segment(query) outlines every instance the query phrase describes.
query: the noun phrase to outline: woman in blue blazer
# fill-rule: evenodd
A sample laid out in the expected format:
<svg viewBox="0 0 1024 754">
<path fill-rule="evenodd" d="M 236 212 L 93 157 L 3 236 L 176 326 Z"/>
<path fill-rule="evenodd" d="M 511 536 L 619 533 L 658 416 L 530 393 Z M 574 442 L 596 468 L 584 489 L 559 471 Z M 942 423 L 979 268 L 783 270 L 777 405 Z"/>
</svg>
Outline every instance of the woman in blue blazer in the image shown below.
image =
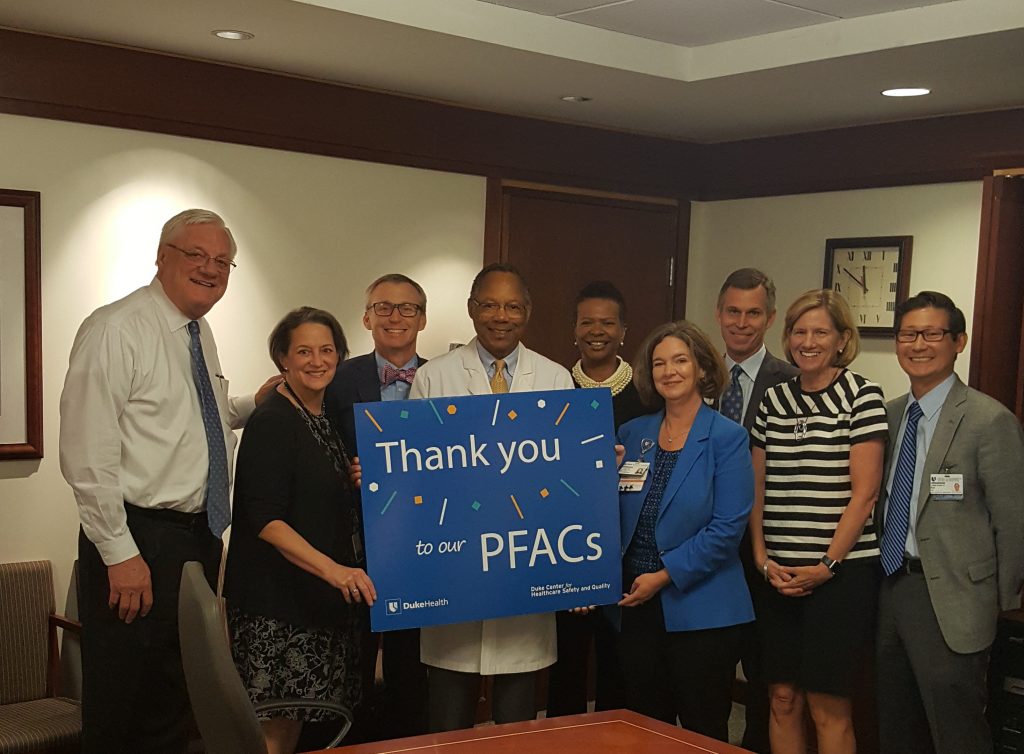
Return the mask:
<svg viewBox="0 0 1024 754">
<path fill-rule="evenodd" d="M 647 337 L 634 364 L 635 382 L 645 402 L 663 410 L 625 423 L 618 432 L 627 460 L 649 464 L 645 478 L 619 494 L 624 585 L 628 590 L 610 616 L 619 629 L 619 651 L 630 709 L 675 724 L 677 716 L 682 727 L 725 741 L 731 705 L 731 690 L 739 657 L 742 625 L 753 620 L 754 614 L 739 555 L 739 546 L 753 502 L 753 475 L 747 431 L 707 406 L 705 400 L 719 397 L 727 383 L 727 373 L 722 359 L 703 332 L 685 320 L 660 326 Z"/>
</svg>

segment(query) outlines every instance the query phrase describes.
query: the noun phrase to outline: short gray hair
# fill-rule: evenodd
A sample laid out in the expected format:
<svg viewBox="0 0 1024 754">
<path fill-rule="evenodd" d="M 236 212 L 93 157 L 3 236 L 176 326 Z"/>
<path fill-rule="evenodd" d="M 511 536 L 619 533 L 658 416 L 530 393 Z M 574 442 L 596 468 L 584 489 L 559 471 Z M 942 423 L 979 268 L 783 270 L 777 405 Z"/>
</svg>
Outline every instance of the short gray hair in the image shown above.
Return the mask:
<svg viewBox="0 0 1024 754">
<path fill-rule="evenodd" d="M 233 260 L 237 251 L 237 246 L 232 234 L 222 218 L 216 213 L 210 210 L 196 208 L 192 208 L 179 213 L 168 220 L 163 226 L 159 241 L 160 245 L 168 244 L 168 239 L 182 227 L 194 225 L 211 224 L 220 227 L 225 233 L 228 239 L 230 247 L 230 256 Z"/>
</svg>

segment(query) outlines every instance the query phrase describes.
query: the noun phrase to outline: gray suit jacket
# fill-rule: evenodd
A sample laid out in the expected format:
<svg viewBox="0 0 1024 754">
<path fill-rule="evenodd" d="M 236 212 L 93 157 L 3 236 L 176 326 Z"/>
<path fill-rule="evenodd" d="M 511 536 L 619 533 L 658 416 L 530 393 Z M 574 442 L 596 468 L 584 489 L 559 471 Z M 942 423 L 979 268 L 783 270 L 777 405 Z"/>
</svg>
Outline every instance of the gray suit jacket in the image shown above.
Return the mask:
<svg viewBox="0 0 1024 754">
<path fill-rule="evenodd" d="M 749 403 L 742 422 L 745 429 L 750 432 L 757 414 L 758 408 L 768 388 L 772 387 L 797 375 L 799 371 L 795 366 L 766 352 L 766 354 L 753 386 Z"/>
<path fill-rule="evenodd" d="M 957 379 L 942 407 L 925 462 L 918 499 L 916 536 L 930 598 L 945 642 L 956 653 L 974 653 L 988 648 L 994 640 L 999 611 L 1020 607 L 1020 589 L 1024 580 L 1024 435 L 1016 418 L 1001 403 L 967 386 Z M 933 500 L 929 492 L 930 475 L 937 473 L 963 474 L 963 501 Z M 895 442 L 909 396 L 904 395 L 887 404 L 891 449 Z M 877 508 L 879 525 L 884 531 L 886 494 L 884 482 Z M 896 453 L 889 449 L 884 480 L 888 479 Z"/>
</svg>

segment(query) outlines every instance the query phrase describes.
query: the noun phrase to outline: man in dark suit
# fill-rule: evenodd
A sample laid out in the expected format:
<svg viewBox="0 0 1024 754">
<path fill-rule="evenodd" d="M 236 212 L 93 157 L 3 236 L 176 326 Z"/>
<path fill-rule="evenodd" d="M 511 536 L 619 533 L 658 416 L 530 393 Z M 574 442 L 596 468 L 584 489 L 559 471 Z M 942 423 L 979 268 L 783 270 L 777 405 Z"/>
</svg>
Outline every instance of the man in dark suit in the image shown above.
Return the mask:
<svg viewBox="0 0 1024 754">
<path fill-rule="evenodd" d="M 355 434 L 353 405 L 357 403 L 406 399 L 417 368 L 426 362 L 415 353 L 418 335 L 426 325 L 426 297 L 421 285 L 403 274 L 388 274 L 377 279 L 367 288 L 363 324 L 372 333 L 374 352 L 347 360 L 339 366 L 334 379 L 326 392 L 325 403 L 330 419 L 335 423 L 350 454 L 359 455 Z M 419 629 L 387 632 L 383 634 L 382 659 L 385 699 L 383 717 L 386 726 L 380 733 L 386 738 L 416 735 L 426 732 L 427 669 L 420 661 Z M 372 685 L 376 662 L 377 634 L 371 634 L 364 645 L 366 685 Z"/>
<path fill-rule="evenodd" d="M 796 375 L 798 371 L 794 366 L 770 354 L 764 344 L 764 336 L 776 317 L 774 282 L 762 271 L 752 268 L 742 268 L 731 273 L 721 287 L 717 303 L 716 316 L 726 348 L 725 361 L 730 373 L 730 382 L 719 401 L 718 407 L 721 413 L 739 423 L 750 432 L 760 403 L 767 389 Z M 744 638 L 742 665 L 747 682 L 746 697 L 746 726 L 742 742 L 744 748 L 764 754 L 769 753 L 768 726 L 769 706 L 767 688 L 762 674 L 761 645 L 756 623 L 750 623 Z M 756 607 L 759 590 L 763 588 L 763 574 L 752 561 L 752 550 L 748 531 L 742 540 L 740 554 L 748 584 Z"/>
<path fill-rule="evenodd" d="M 1019 607 L 1024 573 L 1024 438 L 1017 418 L 997 401 L 963 384 L 954 373 L 954 362 L 967 343 L 964 315 L 946 295 L 925 290 L 897 307 L 896 357 L 910 381 L 910 391 L 887 405 L 891 441 L 887 466 L 876 515 L 881 527 L 881 560 L 884 573 L 879 602 L 878 657 L 878 697 L 881 751 L 890 753 L 991 754 L 994 742 L 985 715 L 988 658 L 1000 611 Z"/>
</svg>

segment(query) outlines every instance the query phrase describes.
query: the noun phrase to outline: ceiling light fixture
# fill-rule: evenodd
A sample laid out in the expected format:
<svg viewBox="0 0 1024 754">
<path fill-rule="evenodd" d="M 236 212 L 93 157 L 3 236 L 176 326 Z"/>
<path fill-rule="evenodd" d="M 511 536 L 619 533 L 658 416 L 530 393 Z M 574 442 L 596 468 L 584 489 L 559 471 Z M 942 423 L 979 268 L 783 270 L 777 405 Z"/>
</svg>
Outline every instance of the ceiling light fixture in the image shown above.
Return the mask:
<svg viewBox="0 0 1024 754">
<path fill-rule="evenodd" d="M 894 88 L 881 91 L 882 96 L 893 97 L 913 97 L 922 96 L 930 94 L 930 90 L 922 87 L 912 87 L 908 88 Z"/>
<path fill-rule="evenodd" d="M 578 95 L 565 95 L 560 98 L 562 101 L 574 103 L 583 103 L 591 101 L 593 99 L 590 97 Z"/>
<path fill-rule="evenodd" d="M 215 30 L 210 33 L 219 38 L 229 40 L 249 40 L 254 38 L 254 34 L 246 31 L 236 30 Z"/>
</svg>

